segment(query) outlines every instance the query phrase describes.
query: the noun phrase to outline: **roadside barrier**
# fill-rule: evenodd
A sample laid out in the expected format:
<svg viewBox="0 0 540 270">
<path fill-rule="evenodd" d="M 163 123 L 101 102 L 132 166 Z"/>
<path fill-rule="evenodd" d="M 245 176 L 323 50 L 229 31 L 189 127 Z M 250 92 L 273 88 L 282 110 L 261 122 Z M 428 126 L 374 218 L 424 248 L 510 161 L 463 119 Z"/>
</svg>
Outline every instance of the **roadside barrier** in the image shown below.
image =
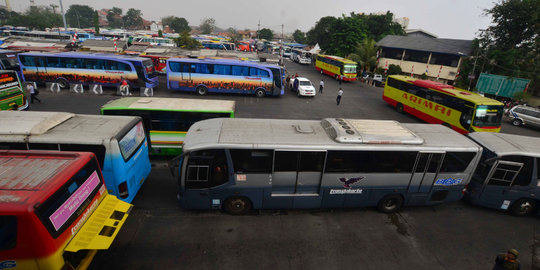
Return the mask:
<svg viewBox="0 0 540 270">
<path fill-rule="evenodd" d="M 101 84 L 91 84 L 89 90 L 90 88 L 91 92 L 97 95 L 99 95 L 103 94 L 103 89 Z"/>
<path fill-rule="evenodd" d="M 84 89 L 83 84 L 79 84 L 81 83 L 77 84 L 70 84 L 70 91 L 78 94 L 82 94 L 84 93 Z"/>
<path fill-rule="evenodd" d="M 140 96 L 152 97 L 153 95 L 153 88 L 140 88 Z"/>
<path fill-rule="evenodd" d="M 51 92 L 56 93 L 60 93 L 61 89 L 59 84 L 55 82 L 51 83 L 46 83 L 47 90 L 48 88 Z"/>
</svg>

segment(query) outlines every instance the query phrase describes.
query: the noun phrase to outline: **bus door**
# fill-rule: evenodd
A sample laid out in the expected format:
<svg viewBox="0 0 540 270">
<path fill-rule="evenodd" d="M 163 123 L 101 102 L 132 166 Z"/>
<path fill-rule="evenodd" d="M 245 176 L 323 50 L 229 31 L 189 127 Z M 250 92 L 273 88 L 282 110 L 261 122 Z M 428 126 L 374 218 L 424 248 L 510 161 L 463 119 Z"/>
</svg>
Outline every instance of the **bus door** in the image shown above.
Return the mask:
<svg viewBox="0 0 540 270">
<path fill-rule="evenodd" d="M 42 57 L 36 56 L 34 59 L 36 67 L 36 75 L 41 78 L 41 74 L 46 74 L 47 71 L 46 66 L 46 61 L 45 57 Z"/>
<path fill-rule="evenodd" d="M 326 151 L 275 151 L 274 158 L 274 169 L 272 177 L 272 192 L 271 197 L 266 203 L 265 208 L 319 208 L 321 204 L 320 188 L 322 176 L 323 167 L 326 155 Z"/>
<path fill-rule="evenodd" d="M 524 165 L 523 163 L 501 160 L 497 160 L 494 164 L 489 174 L 481 192 L 479 200 L 494 207 L 499 207 L 505 210 L 509 208 L 510 201 L 505 201 L 505 198 L 513 197 L 510 193 L 519 191 L 511 188 L 516 178 L 522 169 Z"/>
<path fill-rule="evenodd" d="M 445 153 L 423 152 L 418 153 L 416 161 L 411 178 L 409 183 L 408 192 L 411 196 L 410 204 L 416 204 L 425 202 L 431 190 L 436 178 L 440 168 L 441 162 Z"/>
<path fill-rule="evenodd" d="M 196 64 L 192 63 L 182 63 L 181 68 L 182 68 L 181 73 L 182 74 L 181 77 L 182 81 L 190 81 L 191 79 L 191 71 L 194 70 L 192 71 L 196 70 Z"/>
</svg>

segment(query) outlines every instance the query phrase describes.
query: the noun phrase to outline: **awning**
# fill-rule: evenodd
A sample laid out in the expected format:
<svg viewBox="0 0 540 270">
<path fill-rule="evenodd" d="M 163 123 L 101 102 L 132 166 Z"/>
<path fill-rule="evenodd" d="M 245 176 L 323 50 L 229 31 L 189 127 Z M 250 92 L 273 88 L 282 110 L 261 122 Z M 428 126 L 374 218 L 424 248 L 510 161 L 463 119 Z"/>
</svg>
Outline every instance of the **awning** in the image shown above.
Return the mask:
<svg viewBox="0 0 540 270">
<path fill-rule="evenodd" d="M 122 201 L 113 195 L 107 194 L 100 204 L 79 231 L 65 248 L 65 251 L 76 252 L 80 250 L 91 250 L 108 249 L 126 220 L 133 205 Z"/>
</svg>

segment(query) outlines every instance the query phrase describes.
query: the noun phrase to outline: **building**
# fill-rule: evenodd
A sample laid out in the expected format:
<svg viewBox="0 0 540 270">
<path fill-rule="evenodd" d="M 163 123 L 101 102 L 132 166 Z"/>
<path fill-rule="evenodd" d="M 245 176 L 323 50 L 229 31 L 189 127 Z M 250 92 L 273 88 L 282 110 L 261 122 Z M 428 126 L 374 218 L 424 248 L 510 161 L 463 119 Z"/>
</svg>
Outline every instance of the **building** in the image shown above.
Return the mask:
<svg viewBox="0 0 540 270">
<path fill-rule="evenodd" d="M 378 42 L 376 46 L 381 47 L 378 62 L 378 67 L 385 68 L 392 64 L 400 66 L 404 73 L 417 77 L 426 74 L 429 79 L 434 80 L 438 80 L 444 83 L 452 83 L 458 74 L 459 68 L 464 58 L 469 56 L 472 51 L 472 40 L 444 39 L 433 37 L 434 35 L 426 32 L 417 30 L 412 32 L 410 36 L 404 36 L 388 35 Z"/>
</svg>

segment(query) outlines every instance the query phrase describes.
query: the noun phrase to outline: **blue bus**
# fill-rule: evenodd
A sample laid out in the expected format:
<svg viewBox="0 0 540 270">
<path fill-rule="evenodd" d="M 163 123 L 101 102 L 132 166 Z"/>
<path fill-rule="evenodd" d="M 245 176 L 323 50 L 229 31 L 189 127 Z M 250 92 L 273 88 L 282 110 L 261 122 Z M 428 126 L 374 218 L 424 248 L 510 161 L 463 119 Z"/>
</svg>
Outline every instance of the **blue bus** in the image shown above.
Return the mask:
<svg viewBox="0 0 540 270">
<path fill-rule="evenodd" d="M 66 52 L 62 53 L 22 53 L 18 54 L 18 58 L 23 81 L 31 81 L 42 84 L 48 82 L 57 82 L 61 88 L 67 88 L 72 83 L 88 85 L 91 84 L 100 84 L 104 86 L 119 86 L 123 79 L 127 81 L 131 88 L 153 88 L 158 86 L 158 75 L 154 68 L 152 60 L 147 58 L 136 57 L 107 54 L 72 52 Z"/>
<path fill-rule="evenodd" d="M 388 213 L 399 210 L 402 206 L 427 205 L 460 200 L 481 155 L 481 147 L 469 139 L 441 125 L 417 124 L 400 124 L 394 121 L 342 119 L 324 119 L 320 121 L 300 120 L 223 118 L 216 118 L 197 122 L 191 126 L 184 139 L 183 153 L 180 157 L 178 200 L 181 206 L 188 209 L 223 209 L 230 214 L 245 214 L 251 209 L 335 208 L 376 206 L 380 211 Z"/>
<path fill-rule="evenodd" d="M 132 201 L 151 171 L 148 149 L 148 142 L 141 117 L 130 116 L 108 116 L 75 114 L 62 112 L 51 112 L 31 111 L 27 112 L 7 111 L 0 111 L 0 121 L 2 125 L 0 132 L 0 150 L 46 150 L 92 152 L 96 156 L 103 174 L 106 186 L 109 193 L 128 203 Z"/>
<path fill-rule="evenodd" d="M 466 190 L 465 199 L 474 204 L 490 208 L 503 210 L 517 216 L 525 216 L 535 213 L 540 214 L 540 138 L 499 133 L 476 132 L 468 134 L 470 138 L 483 147 L 483 152 L 478 166 L 469 185 Z"/>
<path fill-rule="evenodd" d="M 284 70 L 281 66 L 256 63 L 252 62 L 227 59 L 202 59 L 172 58 L 167 60 L 167 85 L 169 89 L 182 91 L 195 92 L 200 95 L 204 95 L 210 92 L 221 93 L 230 93 L 253 94 L 258 97 L 271 96 L 278 96 L 284 94 Z"/>
</svg>

